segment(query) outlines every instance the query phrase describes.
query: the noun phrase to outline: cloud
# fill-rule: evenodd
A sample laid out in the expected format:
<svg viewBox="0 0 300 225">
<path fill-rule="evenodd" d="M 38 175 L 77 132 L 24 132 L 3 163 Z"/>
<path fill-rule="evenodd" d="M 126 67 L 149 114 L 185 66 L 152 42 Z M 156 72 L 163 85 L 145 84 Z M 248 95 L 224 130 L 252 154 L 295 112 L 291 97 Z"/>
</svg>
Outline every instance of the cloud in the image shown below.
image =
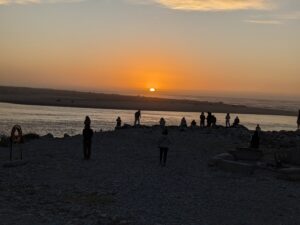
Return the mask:
<svg viewBox="0 0 300 225">
<path fill-rule="evenodd" d="M 63 3 L 80 2 L 85 0 L 0 0 L 0 5 L 4 5 L 17 4 L 27 4 L 36 3 L 34 4 L 43 3 Z"/>
<path fill-rule="evenodd" d="M 270 0 L 148 0 L 164 6 L 166 6 L 165 7 L 177 10 L 196 11 L 220 11 L 237 10 L 256 9 L 254 10 L 270 9 L 272 6 L 269 1 Z M 143 3 L 145 3 L 145 0 L 142 0 Z"/>
<path fill-rule="evenodd" d="M 253 16 L 249 19 L 248 20 L 244 20 L 244 22 L 249 23 L 263 24 L 276 25 L 284 24 L 290 21 L 295 21 L 300 20 L 300 11 L 289 11 L 291 12 L 287 12 L 284 14 L 279 14 L 259 15 Z"/>
<path fill-rule="evenodd" d="M 280 21 L 276 20 L 246 20 L 243 22 L 250 23 L 258 24 L 267 25 L 279 25 L 284 24 Z"/>
</svg>

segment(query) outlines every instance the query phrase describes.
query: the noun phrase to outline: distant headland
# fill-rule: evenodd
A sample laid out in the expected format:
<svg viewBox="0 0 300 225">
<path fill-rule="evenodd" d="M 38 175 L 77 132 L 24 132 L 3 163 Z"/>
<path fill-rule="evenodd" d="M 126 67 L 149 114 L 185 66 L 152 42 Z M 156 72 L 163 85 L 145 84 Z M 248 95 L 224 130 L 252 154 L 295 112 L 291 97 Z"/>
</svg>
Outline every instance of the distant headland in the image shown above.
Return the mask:
<svg viewBox="0 0 300 225">
<path fill-rule="evenodd" d="M 191 112 L 205 112 L 209 111 L 217 113 L 227 113 L 225 112 L 244 114 L 280 115 L 292 116 L 296 116 L 298 112 L 272 109 L 267 109 L 255 107 L 248 107 L 244 105 L 237 105 L 225 104 L 221 102 L 215 103 L 204 101 L 200 101 L 184 99 L 185 100 L 152 97 L 136 96 L 113 94 L 94 93 L 86 92 L 47 89 L 0 86 L 0 102 L 31 105 L 55 106 L 68 107 L 94 108 L 113 109 L 135 110 L 137 109 L 153 111 L 168 111 Z"/>
</svg>

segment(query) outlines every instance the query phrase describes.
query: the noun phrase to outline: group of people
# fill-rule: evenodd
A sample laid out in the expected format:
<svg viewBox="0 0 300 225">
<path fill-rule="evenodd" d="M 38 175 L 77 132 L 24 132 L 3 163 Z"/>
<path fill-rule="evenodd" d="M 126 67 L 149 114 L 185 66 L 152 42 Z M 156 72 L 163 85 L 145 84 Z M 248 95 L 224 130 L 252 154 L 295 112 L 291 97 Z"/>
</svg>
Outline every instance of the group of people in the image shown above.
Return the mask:
<svg viewBox="0 0 300 225">
<path fill-rule="evenodd" d="M 200 127 L 204 128 L 205 127 L 215 127 L 217 123 L 217 119 L 215 115 L 214 115 L 210 112 L 208 112 L 206 117 L 204 112 L 202 112 L 200 116 Z M 141 110 L 138 110 L 134 115 L 134 126 L 138 126 L 141 125 Z M 180 130 L 185 130 L 188 126 L 185 116 L 181 120 L 179 127 L 180 127 Z M 231 118 L 229 113 L 227 113 L 225 119 L 225 123 L 226 127 L 230 127 L 231 125 L 230 120 Z M 238 126 L 240 124 L 240 120 L 238 116 L 236 116 L 232 125 L 234 127 Z M 121 128 L 122 124 L 122 120 L 119 116 L 116 120 L 116 128 Z M 160 126 L 165 127 L 166 123 L 166 120 L 162 117 L 159 122 Z M 192 120 L 190 126 L 193 128 L 197 126 L 197 124 L 196 120 Z"/>
<path fill-rule="evenodd" d="M 169 150 L 169 146 L 171 143 L 168 137 L 168 130 L 166 126 L 166 122 L 164 118 L 161 118 L 159 123 L 162 128 L 162 135 L 158 142 L 158 146 L 160 150 L 160 166 L 166 166 L 167 156 Z M 91 120 L 87 115 L 84 122 L 83 137 L 83 151 L 85 160 L 89 160 L 91 156 L 92 137 L 94 132 L 91 128 Z M 210 112 L 208 112 L 206 117 L 203 111 L 200 116 L 200 127 L 205 127 L 205 120 L 206 122 L 206 127 L 212 127 L 216 125 L 216 117 Z M 250 147 L 254 149 L 258 149 L 260 144 L 260 137 L 261 129 L 258 124 L 251 139 Z M 139 109 L 135 114 L 134 126 L 140 125 L 141 113 Z M 183 117 L 180 124 L 180 130 L 184 130 L 188 127 L 185 117 Z M 231 127 L 230 120 L 231 118 L 228 112 L 225 117 L 225 121 L 226 127 Z M 234 121 L 232 126 L 234 127 L 240 124 L 240 120 L 238 116 L 237 116 Z M 117 128 L 120 128 L 122 124 L 121 118 L 119 116 L 116 121 L 117 123 Z M 297 121 L 298 129 L 300 129 L 300 109 L 299 111 L 298 117 Z M 196 127 L 197 123 L 194 119 L 191 123 L 191 127 Z"/>
</svg>

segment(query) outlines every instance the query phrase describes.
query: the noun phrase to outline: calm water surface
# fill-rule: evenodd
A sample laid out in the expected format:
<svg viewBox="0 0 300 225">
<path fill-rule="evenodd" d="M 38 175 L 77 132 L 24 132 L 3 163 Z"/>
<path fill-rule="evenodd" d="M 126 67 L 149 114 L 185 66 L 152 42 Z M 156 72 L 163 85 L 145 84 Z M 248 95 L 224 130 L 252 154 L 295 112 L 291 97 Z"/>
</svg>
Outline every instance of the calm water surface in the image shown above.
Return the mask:
<svg viewBox="0 0 300 225">
<path fill-rule="evenodd" d="M 129 110 L 96 109 L 84 108 L 57 107 L 47 106 L 41 106 L 21 105 L 4 103 L 0 103 L 0 134 L 9 134 L 10 131 L 13 125 L 18 124 L 22 127 L 24 133 L 34 132 L 43 135 L 50 133 L 57 137 L 61 137 L 66 133 L 70 135 L 81 134 L 83 127 L 83 122 L 86 115 L 90 116 L 92 120 L 92 128 L 97 131 L 101 129 L 104 130 L 113 130 L 116 124 L 115 120 L 119 115 L 122 119 L 123 123 L 133 124 L 134 116 L 133 117 L 135 111 Z M 283 130 L 296 130 L 296 117 L 286 116 L 256 115 L 240 114 L 239 116 L 241 123 L 250 129 L 254 129 L 257 124 L 260 124 L 263 130 L 272 130 L 276 131 Z M 154 111 L 142 111 L 142 124 L 149 125 L 153 125 L 158 124 L 159 119 L 162 117 L 166 118 L 167 125 L 179 125 L 181 118 L 185 116 L 189 124 L 194 118 L 199 124 L 199 113 L 189 112 L 176 112 Z M 215 113 L 219 124 L 224 125 L 225 121 L 225 114 L 219 113 Z M 235 118 L 236 114 L 231 115 L 232 120 Z"/>
</svg>

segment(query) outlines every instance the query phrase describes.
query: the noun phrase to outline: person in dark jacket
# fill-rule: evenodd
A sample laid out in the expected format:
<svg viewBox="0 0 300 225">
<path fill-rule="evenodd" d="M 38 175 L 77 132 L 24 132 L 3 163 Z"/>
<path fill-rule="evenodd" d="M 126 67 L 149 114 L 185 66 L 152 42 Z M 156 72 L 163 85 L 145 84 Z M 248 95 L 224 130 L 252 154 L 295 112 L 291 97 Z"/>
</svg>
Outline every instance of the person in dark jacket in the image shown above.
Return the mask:
<svg viewBox="0 0 300 225">
<path fill-rule="evenodd" d="M 203 127 L 201 128 L 205 127 L 205 120 L 206 118 L 203 111 L 200 116 L 200 127 Z"/>
<path fill-rule="evenodd" d="M 92 139 L 93 135 L 93 131 L 90 127 L 91 123 L 89 116 L 86 116 L 84 123 L 85 127 L 83 130 L 83 148 L 84 158 L 85 160 L 89 160 L 91 155 Z"/>
</svg>

